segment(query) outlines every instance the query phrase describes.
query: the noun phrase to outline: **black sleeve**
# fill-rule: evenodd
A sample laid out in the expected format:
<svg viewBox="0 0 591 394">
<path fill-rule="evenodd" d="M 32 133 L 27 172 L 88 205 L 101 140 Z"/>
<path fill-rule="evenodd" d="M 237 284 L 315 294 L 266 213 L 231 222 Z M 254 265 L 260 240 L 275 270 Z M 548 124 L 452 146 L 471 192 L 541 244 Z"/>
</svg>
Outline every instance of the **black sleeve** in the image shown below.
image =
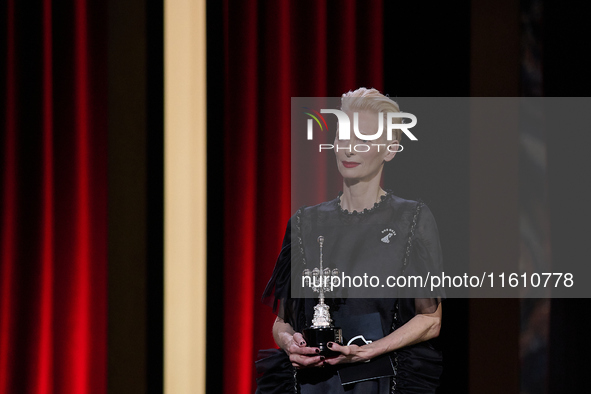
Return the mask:
<svg viewBox="0 0 591 394">
<path fill-rule="evenodd" d="M 426 279 L 430 276 L 441 274 L 443 268 L 441 248 L 437 225 L 430 209 L 424 203 L 420 203 L 420 208 L 416 217 L 416 223 L 411 239 L 410 251 L 407 266 L 405 272 L 405 276 L 418 275 Z M 437 309 L 441 300 L 446 297 L 443 289 L 438 288 L 433 292 L 428 292 L 429 287 L 428 285 L 424 292 L 424 297 L 421 298 L 407 299 L 406 304 L 412 303 L 415 305 L 407 305 L 409 314 L 406 319 L 412 318 L 416 314 L 427 314 L 434 313 Z"/>
<path fill-rule="evenodd" d="M 300 331 L 305 323 L 303 299 L 295 298 L 291 298 L 291 279 L 292 263 L 298 264 L 296 260 L 300 260 L 304 257 L 298 253 L 298 248 L 292 248 L 293 243 L 291 234 L 292 226 L 292 218 L 288 222 L 280 253 L 278 257 L 271 277 L 264 291 L 262 298 L 262 302 L 272 308 L 274 313 L 293 327 L 295 331 Z"/>
</svg>

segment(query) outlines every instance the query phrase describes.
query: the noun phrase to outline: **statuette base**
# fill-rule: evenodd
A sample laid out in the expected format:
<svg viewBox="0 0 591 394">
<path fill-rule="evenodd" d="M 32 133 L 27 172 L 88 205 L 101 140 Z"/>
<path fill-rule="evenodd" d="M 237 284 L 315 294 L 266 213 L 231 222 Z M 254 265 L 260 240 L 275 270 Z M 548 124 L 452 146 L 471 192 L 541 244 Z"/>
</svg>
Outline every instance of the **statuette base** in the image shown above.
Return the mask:
<svg viewBox="0 0 591 394">
<path fill-rule="evenodd" d="M 327 346 L 328 342 L 335 342 L 342 345 L 342 330 L 338 327 L 311 327 L 303 329 L 303 335 L 308 347 L 318 347 L 320 350 L 320 355 L 327 357 L 336 357 L 341 353 L 330 350 Z"/>
</svg>

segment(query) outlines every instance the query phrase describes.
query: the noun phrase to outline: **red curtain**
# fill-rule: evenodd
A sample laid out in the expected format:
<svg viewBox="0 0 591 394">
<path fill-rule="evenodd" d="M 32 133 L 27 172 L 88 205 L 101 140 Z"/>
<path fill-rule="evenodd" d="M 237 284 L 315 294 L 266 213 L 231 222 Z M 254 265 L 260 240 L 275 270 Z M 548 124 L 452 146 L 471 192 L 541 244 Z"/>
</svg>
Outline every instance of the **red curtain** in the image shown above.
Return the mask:
<svg viewBox="0 0 591 394">
<path fill-rule="evenodd" d="M 0 393 L 106 393 L 107 265 L 107 170 L 106 26 L 106 6 L 81 0 L 53 3 L 49 0 L 26 2 L 8 0 L 1 5 L 2 51 L 6 62 L 1 65 L 2 79 L 0 87 L 2 104 L 0 192 L 1 217 L 0 228 L 1 255 L 0 268 Z"/>
<path fill-rule="evenodd" d="M 371 1 L 283 1 L 271 2 L 244 0 L 224 0 L 224 53 L 225 71 L 224 134 L 225 226 L 224 283 L 225 310 L 224 333 L 224 369 L 228 378 L 224 380 L 224 393 L 250 393 L 254 391 L 254 362 L 258 350 L 275 346 L 271 333 L 274 314 L 259 300 L 272 271 L 291 212 L 290 199 L 290 97 L 332 97 L 362 86 L 383 89 L 383 5 L 381 0 Z M 324 201 L 335 196 L 321 196 Z"/>
</svg>

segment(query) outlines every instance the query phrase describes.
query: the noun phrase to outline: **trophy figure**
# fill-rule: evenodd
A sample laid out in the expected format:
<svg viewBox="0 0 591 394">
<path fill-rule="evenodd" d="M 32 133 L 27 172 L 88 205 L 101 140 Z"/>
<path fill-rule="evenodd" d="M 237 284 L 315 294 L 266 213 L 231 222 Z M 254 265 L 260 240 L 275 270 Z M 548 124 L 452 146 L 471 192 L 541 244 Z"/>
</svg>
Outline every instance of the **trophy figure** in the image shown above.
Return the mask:
<svg viewBox="0 0 591 394">
<path fill-rule="evenodd" d="M 338 276 L 339 272 L 336 268 L 331 271 L 329 268 L 323 268 L 323 253 L 322 255 L 324 237 L 319 235 L 318 240 L 320 247 L 320 267 L 313 270 L 305 269 L 303 272 L 303 276 L 308 279 L 313 291 L 319 293 L 319 301 L 314 307 L 314 313 L 311 326 L 307 328 L 303 329 L 303 335 L 308 347 L 319 347 L 321 355 L 328 356 L 336 356 L 340 353 L 330 350 L 327 346 L 327 342 L 334 342 L 342 344 L 342 332 L 341 328 L 333 326 L 329 311 L 329 306 L 324 302 L 325 298 L 324 293 L 331 291 L 330 283 L 333 276 Z"/>
</svg>

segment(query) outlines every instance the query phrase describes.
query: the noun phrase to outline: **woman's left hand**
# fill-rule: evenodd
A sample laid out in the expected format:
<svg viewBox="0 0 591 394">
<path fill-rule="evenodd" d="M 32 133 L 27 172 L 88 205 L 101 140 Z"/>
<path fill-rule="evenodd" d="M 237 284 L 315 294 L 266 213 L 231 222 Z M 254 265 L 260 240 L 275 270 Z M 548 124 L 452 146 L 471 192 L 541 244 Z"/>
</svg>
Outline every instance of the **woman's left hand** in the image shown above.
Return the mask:
<svg viewBox="0 0 591 394">
<path fill-rule="evenodd" d="M 330 342 L 326 345 L 332 350 L 341 354 L 339 356 L 326 358 L 324 361 L 325 364 L 334 365 L 345 363 L 366 362 L 372 359 L 371 349 L 367 346 L 363 346 L 353 345 L 346 346 L 340 345 L 334 342 Z"/>
<path fill-rule="evenodd" d="M 436 311 L 431 314 L 418 314 L 402 326 L 385 337 L 362 346 L 352 345 L 346 346 L 340 345 L 334 342 L 330 342 L 326 345 L 333 351 L 340 353 L 338 356 L 324 359 L 324 364 L 334 365 L 344 363 L 366 362 L 376 357 L 396 350 L 400 348 L 431 339 L 438 336 L 441 323 L 442 307 L 440 302 Z"/>
</svg>

